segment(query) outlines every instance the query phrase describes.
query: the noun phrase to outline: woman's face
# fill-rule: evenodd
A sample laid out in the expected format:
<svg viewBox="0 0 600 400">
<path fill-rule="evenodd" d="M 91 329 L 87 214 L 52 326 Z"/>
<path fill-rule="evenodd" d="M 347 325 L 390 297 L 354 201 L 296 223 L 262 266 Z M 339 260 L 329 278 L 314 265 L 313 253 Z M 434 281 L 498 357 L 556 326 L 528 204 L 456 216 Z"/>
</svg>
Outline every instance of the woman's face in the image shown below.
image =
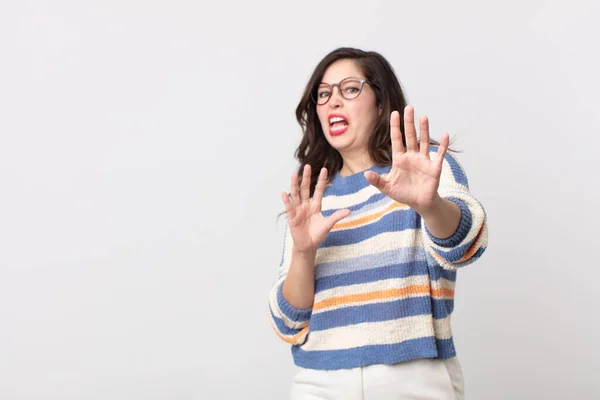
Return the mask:
<svg viewBox="0 0 600 400">
<path fill-rule="evenodd" d="M 329 93 L 329 99 L 326 104 L 316 106 L 318 117 L 327 141 L 342 154 L 359 154 L 368 151 L 368 139 L 373 134 L 379 113 L 375 95 L 370 85 L 365 83 L 358 97 L 351 100 L 342 97 L 337 86 Z M 337 61 L 328 67 L 323 77 L 322 82 L 330 85 L 341 81 L 349 77 L 365 79 L 361 69 L 353 60 L 346 59 Z M 355 89 L 351 86 L 346 93 L 350 93 Z M 326 88 L 320 87 L 318 95 Z"/>
</svg>

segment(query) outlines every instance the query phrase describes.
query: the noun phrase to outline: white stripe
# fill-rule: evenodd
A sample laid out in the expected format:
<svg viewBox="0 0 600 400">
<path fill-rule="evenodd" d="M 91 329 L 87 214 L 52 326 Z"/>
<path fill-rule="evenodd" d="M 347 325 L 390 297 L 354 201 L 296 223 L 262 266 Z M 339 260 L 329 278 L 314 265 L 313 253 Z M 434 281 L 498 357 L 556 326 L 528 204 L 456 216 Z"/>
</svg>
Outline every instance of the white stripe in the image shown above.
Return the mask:
<svg viewBox="0 0 600 400">
<path fill-rule="evenodd" d="M 339 222 L 341 224 L 348 223 L 364 217 L 368 215 L 376 214 L 378 212 L 382 211 L 386 208 L 391 204 L 391 199 L 386 197 L 374 203 L 369 203 L 365 205 L 361 208 L 357 210 L 352 211 L 350 215 Z"/>
<path fill-rule="evenodd" d="M 450 191 L 468 191 L 467 187 L 463 185 L 456 182 L 452 169 L 448 161 L 444 160 L 442 165 L 442 169 L 440 177 L 439 192 L 441 196 L 445 195 L 445 192 Z"/>
<path fill-rule="evenodd" d="M 309 333 L 307 342 L 302 347 L 304 351 L 319 350 L 328 350 L 349 349 L 363 346 L 374 345 L 393 344 L 413 339 L 424 337 L 434 336 L 434 328 L 431 315 L 419 315 L 395 320 L 365 323 L 349 326 L 339 327 L 321 331 L 313 331 Z"/>
<path fill-rule="evenodd" d="M 456 282 L 448 280 L 444 278 L 440 278 L 439 280 L 435 281 L 432 280 L 430 283 L 433 290 L 450 290 L 454 291 Z M 441 297 L 444 299 L 449 298 L 446 296 Z M 431 296 L 437 299 L 439 297 L 437 296 Z"/>
<path fill-rule="evenodd" d="M 325 196 L 322 200 L 322 211 L 334 209 L 341 209 L 356 205 L 365 202 L 374 195 L 381 193 L 378 189 L 371 185 L 370 185 L 354 193 L 343 195 L 337 196 L 333 195 L 329 195 Z"/>
<path fill-rule="evenodd" d="M 452 337 L 450 322 L 450 317 L 438 320 L 433 319 L 430 315 L 419 315 L 396 320 L 366 323 L 345 327 L 334 328 L 322 331 L 314 331 L 309 333 L 307 342 L 301 348 L 306 351 L 317 350 L 340 350 L 372 345 L 383 345 L 399 343 L 418 338 L 434 336 L 438 339 L 448 339 Z"/>
<path fill-rule="evenodd" d="M 449 339 L 452 337 L 451 318 L 451 314 L 445 318 L 441 319 L 433 319 L 434 330 L 436 339 Z"/>
</svg>

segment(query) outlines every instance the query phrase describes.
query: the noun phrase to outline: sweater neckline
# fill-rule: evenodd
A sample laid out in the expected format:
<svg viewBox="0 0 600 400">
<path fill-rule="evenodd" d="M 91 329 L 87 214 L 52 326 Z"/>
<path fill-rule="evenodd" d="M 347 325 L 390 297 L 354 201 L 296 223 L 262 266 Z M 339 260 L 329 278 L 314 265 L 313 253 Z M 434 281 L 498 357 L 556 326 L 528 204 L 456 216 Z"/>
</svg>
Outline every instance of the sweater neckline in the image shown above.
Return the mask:
<svg viewBox="0 0 600 400">
<path fill-rule="evenodd" d="M 368 185 L 368 182 L 364 176 L 364 172 L 368 171 L 372 171 L 377 173 L 381 175 L 382 174 L 389 172 L 391 165 L 379 165 L 375 164 L 369 168 L 355 173 L 347 176 L 343 176 L 338 172 L 331 181 L 331 185 L 335 187 L 352 186 L 358 185 L 361 186 Z"/>
</svg>

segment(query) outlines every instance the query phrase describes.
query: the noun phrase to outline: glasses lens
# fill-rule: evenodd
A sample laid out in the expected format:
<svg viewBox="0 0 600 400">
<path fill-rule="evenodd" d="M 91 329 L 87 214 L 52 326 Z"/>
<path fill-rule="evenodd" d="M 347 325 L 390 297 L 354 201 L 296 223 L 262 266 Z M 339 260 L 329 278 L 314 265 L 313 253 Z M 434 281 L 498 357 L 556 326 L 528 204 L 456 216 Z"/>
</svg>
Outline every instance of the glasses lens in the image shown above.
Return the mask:
<svg viewBox="0 0 600 400">
<path fill-rule="evenodd" d="M 316 98 L 315 101 L 319 104 L 324 104 L 327 102 L 331 95 L 331 88 L 327 85 L 320 85 L 317 90 L 316 94 Z"/>
<path fill-rule="evenodd" d="M 354 99 L 360 94 L 361 90 L 361 82 L 357 79 L 347 79 L 342 81 L 340 85 L 341 92 L 344 98 L 349 99 Z"/>
</svg>

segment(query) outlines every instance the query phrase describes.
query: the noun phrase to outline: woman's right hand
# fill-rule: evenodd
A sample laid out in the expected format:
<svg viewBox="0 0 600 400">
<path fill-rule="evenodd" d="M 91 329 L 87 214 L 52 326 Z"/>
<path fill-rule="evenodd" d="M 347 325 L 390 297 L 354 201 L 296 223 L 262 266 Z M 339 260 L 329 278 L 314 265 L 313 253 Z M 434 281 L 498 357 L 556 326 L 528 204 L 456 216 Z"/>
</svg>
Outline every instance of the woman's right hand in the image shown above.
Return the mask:
<svg viewBox="0 0 600 400">
<path fill-rule="evenodd" d="M 282 199 L 285 205 L 288 216 L 288 223 L 294 243 L 295 248 L 298 252 L 305 253 L 316 252 L 317 248 L 326 238 L 331 229 L 336 223 L 350 214 L 350 210 L 346 209 L 338 210 L 328 217 L 324 217 L 321 212 L 321 208 L 322 200 L 327 180 L 327 168 L 321 169 L 312 199 L 310 199 L 310 185 L 311 169 L 310 165 L 305 165 L 303 172 L 303 176 L 300 191 L 298 189 L 298 174 L 294 173 L 291 180 L 291 200 L 287 193 L 282 192 Z"/>
</svg>

